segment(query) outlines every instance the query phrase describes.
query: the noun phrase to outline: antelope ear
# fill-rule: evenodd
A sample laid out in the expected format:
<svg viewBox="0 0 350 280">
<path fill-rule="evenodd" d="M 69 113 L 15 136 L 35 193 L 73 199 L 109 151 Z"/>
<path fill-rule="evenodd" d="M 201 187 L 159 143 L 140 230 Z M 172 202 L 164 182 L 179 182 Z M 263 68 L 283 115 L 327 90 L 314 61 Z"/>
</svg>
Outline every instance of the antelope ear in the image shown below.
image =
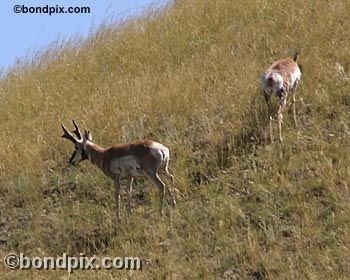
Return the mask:
<svg viewBox="0 0 350 280">
<path fill-rule="evenodd" d="M 92 141 L 92 136 L 90 132 L 86 130 L 84 132 L 84 139 L 91 141 Z"/>
</svg>

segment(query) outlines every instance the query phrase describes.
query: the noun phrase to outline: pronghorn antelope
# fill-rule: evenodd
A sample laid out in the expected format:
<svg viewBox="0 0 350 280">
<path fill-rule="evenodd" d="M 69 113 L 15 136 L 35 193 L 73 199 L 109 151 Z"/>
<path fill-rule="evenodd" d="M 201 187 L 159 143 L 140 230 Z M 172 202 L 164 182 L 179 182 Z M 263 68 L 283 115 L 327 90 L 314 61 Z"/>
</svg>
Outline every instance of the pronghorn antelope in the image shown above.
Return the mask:
<svg viewBox="0 0 350 280">
<path fill-rule="evenodd" d="M 283 117 L 282 114 L 286 106 L 288 93 L 291 92 L 292 96 L 293 111 L 293 115 L 295 126 L 297 126 L 295 103 L 295 94 L 296 88 L 301 77 L 301 72 L 296 62 L 298 57 L 298 53 L 296 53 L 293 60 L 289 58 L 282 59 L 275 62 L 263 73 L 261 80 L 262 89 L 264 94 L 265 100 L 267 104 L 269 112 L 270 124 L 269 122 L 270 135 L 270 139 L 272 142 L 272 114 L 270 106 L 270 99 L 271 95 L 275 94 L 280 98 L 279 105 L 277 114 L 279 135 L 279 141 L 282 142 L 282 134 L 281 130 L 282 122 Z"/>
<path fill-rule="evenodd" d="M 147 177 L 153 181 L 159 190 L 160 201 L 159 210 L 163 215 L 163 201 L 165 189 L 165 185 L 159 177 L 158 172 L 160 167 L 168 177 L 173 181 L 173 176 L 168 172 L 169 156 L 169 149 L 163 145 L 154 141 L 149 140 L 145 140 L 104 148 L 92 142 L 92 138 L 90 132 L 85 130 L 83 137 L 74 119 L 73 124 L 75 128 L 74 133 L 76 137 L 66 130 L 63 124 L 61 125 L 64 132 L 62 137 L 68 139 L 75 145 L 75 149 L 69 161 L 72 165 L 77 164 L 81 161 L 88 159 L 100 169 L 102 170 L 105 175 L 113 179 L 115 188 L 116 209 L 118 221 L 120 218 L 120 194 L 121 180 L 126 179 L 128 183 L 128 207 L 131 212 L 131 198 L 133 181 L 134 177 Z M 173 206 L 177 205 L 175 199 L 168 187 L 167 189 L 172 199 Z"/>
</svg>

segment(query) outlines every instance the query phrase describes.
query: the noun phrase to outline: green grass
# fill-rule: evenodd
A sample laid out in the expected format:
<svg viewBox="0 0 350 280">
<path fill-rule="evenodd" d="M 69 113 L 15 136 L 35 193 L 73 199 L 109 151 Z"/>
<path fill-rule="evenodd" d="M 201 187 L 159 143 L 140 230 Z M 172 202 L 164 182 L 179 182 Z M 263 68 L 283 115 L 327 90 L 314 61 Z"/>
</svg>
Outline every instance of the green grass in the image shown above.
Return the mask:
<svg viewBox="0 0 350 280">
<path fill-rule="evenodd" d="M 126 271 L 104 270 L 97 272 L 77 270 L 71 276 L 78 279 L 204 279 L 347 279 L 350 273 L 350 209 L 349 205 L 350 159 L 350 13 L 350 2 L 345 0 L 329 1 L 274 1 L 187 0 L 155 10 L 146 10 L 142 16 L 128 21 L 104 25 L 86 40 L 75 39 L 52 47 L 40 55 L 13 66 L 0 82 L 0 258 L 9 252 L 22 252 L 29 256 L 60 256 L 65 252 L 70 255 L 123 256 L 141 257 L 144 261 L 143 271 Z M 72 168 L 67 161 L 74 147 L 61 138 L 61 122 L 70 126 L 71 118 L 90 130 L 96 142 L 104 146 L 145 138 L 157 140 L 170 148 L 171 154 L 170 170 L 175 176 L 178 206 L 173 210 L 167 202 L 165 218 L 158 215 L 158 194 L 150 182 L 138 180 L 133 195 L 133 213 L 126 218 L 126 191 L 123 192 L 122 221 L 116 224 L 114 193 L 111 181 L 88 162 Z M 259 89 L 259 74 L 276 59 L 293 56 L 295 50 L 301 51 L 300 62 L 303 69 L 301 84 L 297 91 L 297 113 L 299 128 L 294 127 L 291 113 L 286 110 L 283 125 L 284 145 L 267 143 L 267 109 Z M 68 272 L 59 270 L 40 271 L 34 270 L 10 271 L 0 262 L 0 271 L 3 279 L 61 279 L 69 277 Z M 337 70 L 336 62 L 344 67 L 344 74 Z"/>
</svg>

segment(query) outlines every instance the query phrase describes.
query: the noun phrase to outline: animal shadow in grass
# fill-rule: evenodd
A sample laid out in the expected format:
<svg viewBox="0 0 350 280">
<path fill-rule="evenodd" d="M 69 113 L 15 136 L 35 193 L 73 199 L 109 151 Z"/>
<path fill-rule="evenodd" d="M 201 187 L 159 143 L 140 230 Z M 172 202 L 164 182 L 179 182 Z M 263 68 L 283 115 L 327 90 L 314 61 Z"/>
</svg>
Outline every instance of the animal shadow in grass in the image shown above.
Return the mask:
<svg viewBox="0 0 350 280">
<path fill-rule="evenodd" d="M 230 131 L 227 131 L 222 140 L 216 145 L 217 163 L 220 168 L 223 169 L 230 167 L 232 163 L 233 156 L 241 156 L 245 154 L 250 153 L 256 149 L 259 146 L 269 143 L 269 123 L 268 110 L 266 104 L 262 95 L 256 94 L 251 100 L 249 105 L 241 118 L 242 120 L 238 133 L 234 134 Z"/>
<path fill-rule="evenodd" d="M 262 94 L 255 94 L 252 98 L 249 105 L 245 113 L 242 117 L 242 124 L 239 132 L 234 137 L 235 149 L 238 154 L 248 152 L 253 148 L 257 146 L 266 144 L 270 142 L 269 135 L 269 122 L 268 109 Z M 273 111 L 277 110 L 278 103 L 272 100 L 271 105 Z"/>
</svg>

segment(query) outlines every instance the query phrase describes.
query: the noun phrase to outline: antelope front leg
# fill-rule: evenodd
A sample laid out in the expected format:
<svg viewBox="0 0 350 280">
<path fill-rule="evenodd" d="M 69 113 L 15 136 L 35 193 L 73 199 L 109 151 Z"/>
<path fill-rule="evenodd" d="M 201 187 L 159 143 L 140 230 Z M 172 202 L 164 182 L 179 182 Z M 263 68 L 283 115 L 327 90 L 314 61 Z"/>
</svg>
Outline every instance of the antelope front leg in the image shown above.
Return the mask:
<svg viewBox="0 0 350 280">
<path fill-rule="evenodd" d="M 120 177 L 118 176 L 114 179 L 115 191 L 116 208 L 116 212 L 117 220 L 119 221 L 121 220 L 120 211 L 120 185 L 121 187 L 120 181 Z"/>
<path fill-rule="evenodd" d="M 133 178 L 131 177 L 132 178 L 128 178 L 127 182 L 129 190 L 128 188 L 128 212 L 131 213 L 132 211 L 132 192 L 133 182 Z"/>
</svg>

